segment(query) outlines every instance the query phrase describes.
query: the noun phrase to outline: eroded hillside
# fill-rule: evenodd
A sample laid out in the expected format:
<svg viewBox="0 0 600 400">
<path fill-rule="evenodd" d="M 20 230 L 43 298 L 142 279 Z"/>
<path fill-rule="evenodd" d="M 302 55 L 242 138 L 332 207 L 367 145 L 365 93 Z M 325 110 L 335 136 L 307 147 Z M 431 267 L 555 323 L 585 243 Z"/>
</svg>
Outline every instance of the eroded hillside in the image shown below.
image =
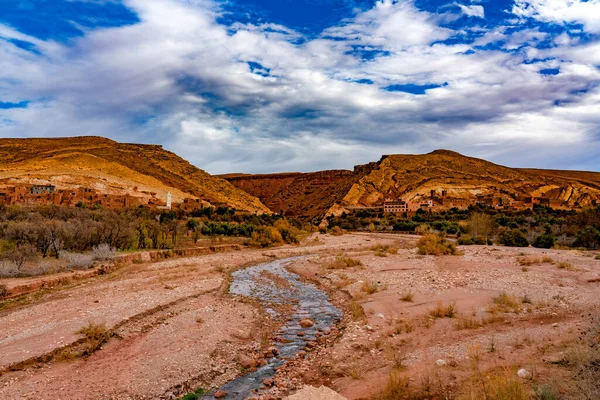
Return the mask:
<svg viewBox="0 0 600 400">
<path fill-rule="evenodd" d="M 101 137 L 74 137 L 76 138 L 26 139 L 0 139 L 0 181 L 4 184 L 42 184 L 51 183 L 60 189 L 83 186 L 114 194 L 129 193 L 141 197 L 155 192 L 160 197 L 165 197 L 167 192 L 171 192 L 174 201 L 180 201 L 186 197 L 200 197 L 212 202 L 224 203 L 239 209 L 253 211 L 269 211 L 256 197 L 234 187 L 224 179 L 214 177 L 158 145 L 151 145 L 120 143 Z"/>
</svg>

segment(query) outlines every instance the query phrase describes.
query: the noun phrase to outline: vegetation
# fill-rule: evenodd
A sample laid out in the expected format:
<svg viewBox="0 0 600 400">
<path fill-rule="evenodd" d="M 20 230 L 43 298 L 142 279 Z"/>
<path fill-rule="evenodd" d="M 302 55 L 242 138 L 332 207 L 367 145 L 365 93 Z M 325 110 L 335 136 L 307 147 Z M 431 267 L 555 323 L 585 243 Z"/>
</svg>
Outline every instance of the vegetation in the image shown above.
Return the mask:
<svg viewBox="0 0 600 400">
<path fill-rule="evenodd" d="M 515 229 L 503 231 L 498 235 L 498 243 L 505 246 L 514 247 L 528 247 L 529 243 L 524 233 L 519 230 Z"/>
<path fill-rule="evenodd" d="M 360 266 L 362 266 L 362 262 L 359 260 L 350 257 L 344 256 L 337 256 L 335 260 L 327 265 L 327 269 L 342 269 L 355 267 Z"/>
<path fill-rule="evenodd" d="M 429 311 L 429 315 L 434 318 L 452 318 L 456 316 L 457 310 L 455 304 L 451 303 L 445 306 L 442 301 L 439 301 L 434 309 Z"/>
<path fill-rule="evenodd" d="M 189 213 L 183 212 L 152 210 L 145 208 L 117 210 L 99 208 L 73 208 L 49 206 L 29 207 L 16 207 L 0 207 L 0 276 L 15 276 L 36 275 L 54 271 L 53 264 L 39 261 L 46 258 L 65 259 L 61 267 L 71 269 L 87 269 L 96 262 L 113 261 L 118 250 L 124 251 L 154 249 L 169 249 L 191 245 L 203 237 L 212 238 L 221 236 L 244 237 L 248 246 L 265 247 L 287 243 L 298 243 L 302 231 L 298 223 L 284 218 L 280 215 L 238 213 L 234 210 L 221 207 L 216 209 L 207 208 Z"/>
<path fill-rule="evenodd" d="M 441 255 L 452 254 L 450 255 L 456 254 L 456 246 L 452 243 L 446 240 L 445 236 L 434 234 L 427 234 L 419 239 L 417 243 L 418 253 L 422 255 Z"/>
</svg>

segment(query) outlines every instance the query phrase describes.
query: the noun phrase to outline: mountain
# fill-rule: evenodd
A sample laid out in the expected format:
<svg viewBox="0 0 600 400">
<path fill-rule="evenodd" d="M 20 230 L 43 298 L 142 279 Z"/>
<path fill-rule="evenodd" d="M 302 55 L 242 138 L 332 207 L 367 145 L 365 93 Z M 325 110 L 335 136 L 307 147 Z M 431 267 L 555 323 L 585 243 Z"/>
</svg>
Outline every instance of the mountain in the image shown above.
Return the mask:
<svg viewBox="0 0 600 400">
<path fill-rule="evenodd" d="M 239 175 L 225 176 L 232 184 L 259 198 L 273 211 L 283 210 L 289 215 L 314 219 L 347 207 L 362 207 L 381 206 L 385 200 L 417 201 L 429 198 L 432 189 L 439 194 L 443 189 L 449 198 L 459 199 L 474 202 L 481 196 L 508 196 L 514 199 L 521 196 L 543 197 L 571 207 L 590 206 L 594 200 L 600 200 L 600 173 L 590 172 L 510 168 L 447 150 L 437 150 L 427 154 L 415 155 L 385 155 L 377 162 L 356 166 L 353 171 L 325 171 L 301 174 Z"/>
<path fill-rule="evenodd" d="M 53 184 L 59 189 L 69 189 L 83 186 L 110 194 L 130 194 L 140 197 L 149 196 L 153 193 L 165 200 L 167 192 L 172 192 L 173 202 L 179 202 L 188 197 L 205 199 L 211 202 L 225 203 L 240 210 L 268 212 L 268 208 L 255 197 L 235 187 L 225 180 L 211 175 L 158 145 L 120 143 L 101 137 L 84 137 L 60 138 L 0 139 L 0 184 L 6 185 L 25 184 Z"/>
</svg>

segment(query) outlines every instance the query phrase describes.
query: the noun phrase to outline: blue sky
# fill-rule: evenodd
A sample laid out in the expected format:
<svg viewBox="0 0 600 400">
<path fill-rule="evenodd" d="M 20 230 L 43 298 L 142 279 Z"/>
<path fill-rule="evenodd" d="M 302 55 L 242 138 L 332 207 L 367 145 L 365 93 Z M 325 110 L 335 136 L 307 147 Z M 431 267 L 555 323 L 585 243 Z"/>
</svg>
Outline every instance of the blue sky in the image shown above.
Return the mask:
<svg viewBox="0 0 600 400">
<path fill-rule="evenodd" d="M 600 170 L 600 0 L 411 0 L 3 0 L 0 4 L 0 137 L 35 137 L 99 135 L 126 142 L 159 143 L 211 173 L 302 171 L 343 168 L 379 159 L 381 154 L 426 152 L 443 147 L 511 166 Z"/>
</svg>

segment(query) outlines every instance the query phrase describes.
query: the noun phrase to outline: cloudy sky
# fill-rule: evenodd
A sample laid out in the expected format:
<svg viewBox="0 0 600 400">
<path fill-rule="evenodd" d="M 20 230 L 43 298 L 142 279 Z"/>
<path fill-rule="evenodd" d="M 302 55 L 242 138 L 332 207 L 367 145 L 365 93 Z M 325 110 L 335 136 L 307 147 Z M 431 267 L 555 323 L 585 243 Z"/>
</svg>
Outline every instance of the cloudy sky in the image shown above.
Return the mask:
<svg viewBox="0 0 600 400">
<path fill-rule="evenodd" d="M 193 0 L 1 0 L 0 5 L 0 137 L 38 137 L 100 135 L 124 142 L 158 143 L 211 173 L 302 171 L 343 168 L 379 159 L 382 154 L 427 152 L 442 147 L 510 166 L 600 170 L 600 0 Z"/>
</svg>

